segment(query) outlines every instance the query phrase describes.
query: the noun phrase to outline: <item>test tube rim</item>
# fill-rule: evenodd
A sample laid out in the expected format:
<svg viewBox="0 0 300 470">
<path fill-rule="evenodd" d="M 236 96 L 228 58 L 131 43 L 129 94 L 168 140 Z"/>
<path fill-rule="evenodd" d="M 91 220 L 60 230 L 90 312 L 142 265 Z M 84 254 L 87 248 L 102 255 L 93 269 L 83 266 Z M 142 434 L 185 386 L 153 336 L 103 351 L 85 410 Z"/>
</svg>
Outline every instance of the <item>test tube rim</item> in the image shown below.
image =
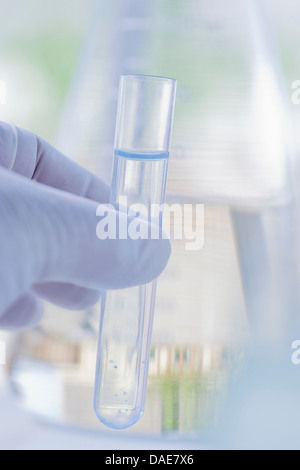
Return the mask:
<svg viewBox="0 0 300 470">
<path fill-rule="evenodd" d="M 154 75 L 144 74 L 122 74 L 121 77 L 121 79 L 127 78 L 138 79 L 156 79 L 160 81 L 168 81 L 173 83 L 174 84 L 178 83 L 177 82 L 177 79 L 172 78 L 168 77 Z"/>
</svg>

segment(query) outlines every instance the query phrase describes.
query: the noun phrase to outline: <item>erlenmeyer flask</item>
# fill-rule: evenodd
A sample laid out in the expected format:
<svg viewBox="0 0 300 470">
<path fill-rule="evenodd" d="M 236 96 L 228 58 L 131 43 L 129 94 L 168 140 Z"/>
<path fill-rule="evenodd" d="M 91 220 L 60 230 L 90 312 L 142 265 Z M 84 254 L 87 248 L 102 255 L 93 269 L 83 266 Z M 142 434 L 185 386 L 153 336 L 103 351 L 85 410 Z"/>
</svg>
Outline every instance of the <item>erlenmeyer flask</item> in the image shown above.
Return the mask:
<svg viewBox="0 0 300 470">
<path fill-rule="evenodd" d="M 230 371 L 237 371 L 242 364 L 244 348 L 250 337 L 249 317 L 255 334 L 263 339 L 270 321 L 278 322 L 270 342 L 280 333 L 287 299 L 295 305 L 296 299 L 290 296 L 291 286 L 295 285 L 295 266 L 286 255 L 287 244 L 292 242 L 293 232 L 288 233 L 282 217 L 292 220 L 291 202 L 292 194 L 287 172 L 288 152 L 279 75 L 273 45 L 257 2 L 250 0 L 143 0 L 103 0 L 98 2 L 98 9 L 72 87 L 58 141 L 60 149 L 101 177 L 110 182 L 113 157 L 113 146 L 119 79 L 121 74 L 145 74 L 173 77 L 179 81 L 166 202 L 186 205 L 205 204 L 204 245 L 198 243 L 201 249 L 186 249 L 186 240 L 173 240 L 173 254 L 168 267 L 160 278 L 154 322 L 147 402 L 144 418 L 129 432 L 159 435 L 166 432 L 183 435 L 217 426 Z M 13 364 L 11 377 L 29 408 L 50 419 L 94 429 L 103 429 L 93 414 L 92 400 L 100 306 L 88 312 L 70 313 L 48 306 L 48 313 L 40 328 L 23 336 L 22 346 Z M 280 259 L 286 260 L 284 284 L 280 283 Z M 192 225 L 197 223 L 194 209 L 183 223 Z M 51 397 L 44 392 L 48 382 L 52 385 Z M 281 305 L 274 318 L 274 305 Z M 281 241 L 275 238 L 279 226 Z M 266 305 L 270 316 L 263 315 Z M 36 389 L 30 385 L 36 379 Z"/>
</svg>

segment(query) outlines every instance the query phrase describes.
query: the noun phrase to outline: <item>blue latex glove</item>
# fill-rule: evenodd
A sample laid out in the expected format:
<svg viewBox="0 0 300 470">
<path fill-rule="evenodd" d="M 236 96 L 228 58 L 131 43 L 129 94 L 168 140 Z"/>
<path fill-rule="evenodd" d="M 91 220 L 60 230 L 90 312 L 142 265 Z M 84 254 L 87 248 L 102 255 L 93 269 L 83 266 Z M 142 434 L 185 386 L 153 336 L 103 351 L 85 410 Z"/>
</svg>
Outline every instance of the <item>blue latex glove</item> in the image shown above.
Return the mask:
<svg viewBox="0 0 300 470">
<path fill-rule="evenodd" d="M 168 261 L 170 254 L 170 242 L 166 240 L 99 240 L 96 235 L 97 218 L 96 211 L 99 203 L 108 203 L 109 188 L 92 174 L 67 158 L 36 135 L 4 123 L 0 124 L 0 329 L 18 330 L 35 326 L 41 319 L 43 312 L 43 299 L 65 308 L 80 310 L 97 303 L 101 294 L 101 290 L 123 288 L 150 282 L 162 272 Z M 127 217 L 120 213 L 118 217 Z"/>
</svg>

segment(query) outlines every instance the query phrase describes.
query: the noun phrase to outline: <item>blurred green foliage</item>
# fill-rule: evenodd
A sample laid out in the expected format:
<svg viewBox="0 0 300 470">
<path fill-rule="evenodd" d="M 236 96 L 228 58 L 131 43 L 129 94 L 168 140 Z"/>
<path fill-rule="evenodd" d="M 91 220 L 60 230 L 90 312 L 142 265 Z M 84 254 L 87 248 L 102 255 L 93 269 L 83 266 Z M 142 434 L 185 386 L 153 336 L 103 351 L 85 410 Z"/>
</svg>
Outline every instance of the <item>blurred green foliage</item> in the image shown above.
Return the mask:
<svg viewBox="0 0 300 470">
<path fill-rule="evenodd" d="M 8 52 L 18 59 L 25 59 L 29 62 L 36 65 L 45 75 L 52 84 L 58 99 L 62 104 L 66 96 L 78 58 L 79 52 L 81 47 L 82 39 L 78 32 L 72 29 L 58 28 L 50 32 L 48 32 L 21 36 L 14 39 L 9 45 Z"/>
</svg>

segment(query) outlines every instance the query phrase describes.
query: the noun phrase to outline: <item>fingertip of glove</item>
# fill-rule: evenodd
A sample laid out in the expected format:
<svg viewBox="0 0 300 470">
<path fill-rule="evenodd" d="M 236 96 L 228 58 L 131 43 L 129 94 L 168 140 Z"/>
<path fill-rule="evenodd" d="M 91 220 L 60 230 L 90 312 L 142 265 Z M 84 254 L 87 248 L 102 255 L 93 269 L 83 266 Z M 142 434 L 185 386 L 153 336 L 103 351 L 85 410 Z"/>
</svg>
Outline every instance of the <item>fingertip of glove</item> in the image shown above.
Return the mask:
<svg viewBox="0 0 300 470">
<path fill-rule="evenodd" d="M 150 277 L 150 281 L 156 278 L 161 275 L 166 268 L 168 264 L 169 260 L 171 256 L 171 242 L 167 239 L 161 238 L 157 240 L 150 240 L 149 245 L 149 252 L 146 260 L 145 261 L 145 274 Z"/>
<path fill-rule="evenodd" d="M 13 167 L 14 172 L 31 179 L 35 171 L 37 162 L 37 136 L 29 131 L 24 130 L 20 128 L 16 128 L 17 132 L 18 139 L 18 143 L 14 168 Z"/>
</svg>

